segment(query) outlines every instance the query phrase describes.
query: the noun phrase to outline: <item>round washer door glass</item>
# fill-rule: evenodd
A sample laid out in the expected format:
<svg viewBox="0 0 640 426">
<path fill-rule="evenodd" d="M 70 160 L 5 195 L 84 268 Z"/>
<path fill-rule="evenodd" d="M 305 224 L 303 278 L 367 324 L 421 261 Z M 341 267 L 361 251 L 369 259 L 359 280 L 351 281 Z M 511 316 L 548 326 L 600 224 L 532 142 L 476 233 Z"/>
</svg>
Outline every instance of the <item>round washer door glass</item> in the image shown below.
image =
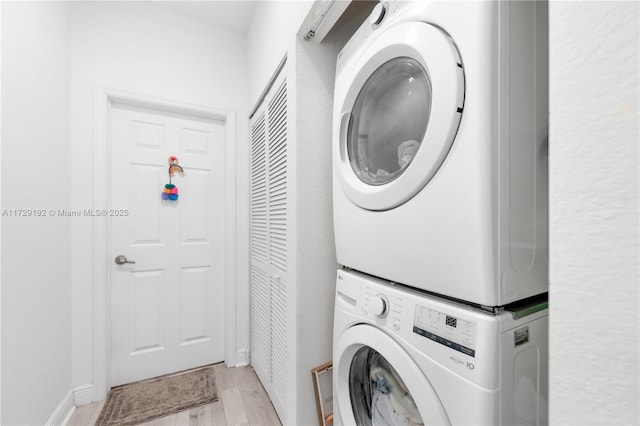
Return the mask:
<svg viewBox="0 0 640 426">
<path fill-rule="evenodd" d="M 420 63 L 410 57 L 398 57 L 390 60 L 380 66 L 366 81 L 356 99 L 353 108 L 347 143 L 347 148 L 352 169 L 362 182 L 371 185 L 383 185 L 399 177 L 415 156 L 425 135 L 431 111 L 432 89 L 427 72 Z"/>
<path fill-rule="evenodd" d="M 382 425 L 423 425 L 424 423 L 413 398 L 402 379 L 388 361 L 378 352 L 368 346 L 364 346 L 355 353 L 350 367 L 349 378 L 349 391 L 356 424 L 365 426 Z"/>
</svg>

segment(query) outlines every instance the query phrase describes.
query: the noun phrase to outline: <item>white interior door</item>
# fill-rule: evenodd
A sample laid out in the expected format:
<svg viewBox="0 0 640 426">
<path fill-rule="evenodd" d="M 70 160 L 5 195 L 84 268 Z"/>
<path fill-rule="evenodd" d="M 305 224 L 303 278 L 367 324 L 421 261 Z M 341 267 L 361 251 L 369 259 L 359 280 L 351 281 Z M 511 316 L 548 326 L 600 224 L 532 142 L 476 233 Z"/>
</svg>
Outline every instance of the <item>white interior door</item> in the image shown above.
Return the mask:
<svg viewBox="0 0 640 426">
<path fill-rule="evenodd" d="M 224 357 L 224 161 L 225 122 L 197 117 L 117 104 L 112 107 L 111 126 L 110 212 L 110 273 L 111 386 L 127 383 L 221 361 Z M 168 156 L 177 156 L 185 175 L 175 175 L 171 180 L 179 189 L 178 201 L 162 200 L 161 193 L 168 180 Z M 135 263 L 117 265 L 113 259 L 122 254 Z"/>
</svg>

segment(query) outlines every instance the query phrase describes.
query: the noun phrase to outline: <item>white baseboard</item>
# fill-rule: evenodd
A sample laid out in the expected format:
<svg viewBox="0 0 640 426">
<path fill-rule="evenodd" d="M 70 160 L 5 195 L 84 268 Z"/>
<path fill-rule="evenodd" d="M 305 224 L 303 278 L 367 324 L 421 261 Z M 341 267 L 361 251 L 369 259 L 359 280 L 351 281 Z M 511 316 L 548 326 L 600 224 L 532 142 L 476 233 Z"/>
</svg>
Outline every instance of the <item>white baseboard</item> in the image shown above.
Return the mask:
<svg viewBox="0 0 640 426">
<path fill-rule="evenodd" d="M 242 367 L 248 365 L 248 351 L 246 350 L 242 350 L 235 353 L 235 366 L 238 367 Z"/>
<path fill-rule="evenodd" d="M 73 395 L 73 391 L 69 390 L 54 412 L 46 423 L 46 426 L 61 426 L 66 425 L 74 411 L 75 411 L 75 407 Z"/>
<path fill-rule="evenodd" d="M 74 387 L 73 390 L 74 402 L 76 407 L 92 403 L 93 401 L 93 384 L 83 385 Z"/>
</svg>

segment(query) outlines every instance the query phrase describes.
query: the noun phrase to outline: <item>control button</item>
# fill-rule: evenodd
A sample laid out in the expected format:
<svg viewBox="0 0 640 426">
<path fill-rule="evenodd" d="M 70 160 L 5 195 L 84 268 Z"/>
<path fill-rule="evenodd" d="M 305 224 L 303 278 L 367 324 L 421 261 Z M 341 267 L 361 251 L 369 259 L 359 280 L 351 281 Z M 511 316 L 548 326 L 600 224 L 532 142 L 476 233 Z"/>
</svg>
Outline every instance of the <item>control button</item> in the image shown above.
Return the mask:
<svg viewBox="0 0 640 426">
<path fill-rule="evenodd" d="M 395 330 L 397 331 L 401 328 L 400 327 L 399 321 L 394 321 L 392 325 Z"/>
<path fill-rule="evenodd" d="M 387 5 L 382 3 L 378 3 L 374 8 L 369 18 L 370 22 L 374 28 L 380 24 L 383 20 L 385 16 L 387 7 Z"/>
</svg>

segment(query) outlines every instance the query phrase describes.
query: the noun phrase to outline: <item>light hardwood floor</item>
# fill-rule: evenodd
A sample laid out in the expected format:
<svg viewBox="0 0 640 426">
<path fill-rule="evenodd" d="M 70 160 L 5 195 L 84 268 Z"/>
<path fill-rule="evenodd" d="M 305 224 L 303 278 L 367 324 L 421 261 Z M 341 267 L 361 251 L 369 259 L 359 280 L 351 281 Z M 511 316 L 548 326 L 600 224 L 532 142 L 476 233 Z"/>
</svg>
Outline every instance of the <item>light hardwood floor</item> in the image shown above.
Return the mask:
<svg viewBox="0 0 640 426">
<path fill-rule="evenodd" d="M 145 426 L 187 426 L 196 425 L 200 426 L 227 425 L 262 425 L 277 426 L 281 424 L 271 402 L 254 371 L 251 367 L 227 368 L 222 363 L 215 366 L 218 401 L 207 405 L 151 421 L 143 424 Z M 79 407 L 75 411 L 67 425 L 71 426 L 90 426 L 94 425 L 105 401 L 101 401 Z"/>
</svg>

